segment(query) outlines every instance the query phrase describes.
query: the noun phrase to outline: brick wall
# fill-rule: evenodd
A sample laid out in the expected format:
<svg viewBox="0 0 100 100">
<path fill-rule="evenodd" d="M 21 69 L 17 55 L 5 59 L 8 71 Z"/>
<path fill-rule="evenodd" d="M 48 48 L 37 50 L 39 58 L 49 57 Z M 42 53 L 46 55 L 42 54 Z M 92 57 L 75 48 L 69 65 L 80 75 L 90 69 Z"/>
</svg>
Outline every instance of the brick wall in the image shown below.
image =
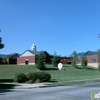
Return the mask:
<svg viewBox="0 0 100 100">
<path fill-rule="evenodd" d="M 17 64 L 23 64 L 24 65 L 26 60 L 27 60 L 29 64 L 35 64 L 35 56 L 24 56 L 22 57 L 18 57 L 17 60 Z"/>
</svg>

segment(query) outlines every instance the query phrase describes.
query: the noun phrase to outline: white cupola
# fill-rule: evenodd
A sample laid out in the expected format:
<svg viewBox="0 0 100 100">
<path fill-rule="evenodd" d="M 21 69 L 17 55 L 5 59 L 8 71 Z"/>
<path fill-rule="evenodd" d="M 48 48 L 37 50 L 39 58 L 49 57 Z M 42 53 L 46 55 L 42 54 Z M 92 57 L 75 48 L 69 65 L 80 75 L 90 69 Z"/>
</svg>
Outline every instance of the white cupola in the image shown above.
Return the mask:
<svg viewBox="0 0 100 100">
<path fill-rule="evenodd" d="M 31 48 L 32 51 L 36 51 L 36 46 L 34 42 Z"/>
</svg>

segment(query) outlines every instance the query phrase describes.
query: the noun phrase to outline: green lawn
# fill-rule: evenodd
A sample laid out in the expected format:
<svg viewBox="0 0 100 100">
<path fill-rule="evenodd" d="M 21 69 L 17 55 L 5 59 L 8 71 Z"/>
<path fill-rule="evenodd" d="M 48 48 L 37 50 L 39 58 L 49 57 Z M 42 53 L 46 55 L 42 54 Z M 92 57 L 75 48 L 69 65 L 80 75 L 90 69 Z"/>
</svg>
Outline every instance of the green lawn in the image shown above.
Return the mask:
<svg viewBox="0 0 100 100">
<path fill-rule="evenodd" d="M 58 69 L 59 68 L 54 67 L 51 65 L 46 65 L 46 69 L 47 68 L 45 71 L 50 73 L 52 77 L 51 80 L 52 81 L 65 81 L 69 82 L 67 81 L 84 80 L 88 79 L 92 80 L 90 79 L 95 79 L 100 78 L 100 73 L 99 71 L 95 69 L 96 70 L 88 69 L 80 69 L 74 68 L 70 66 L 64 66 L 60 72 Z M 13 79 L 15 74 L 18 73 L 25 72 L 23 73 L 34 72 L 38 71 L 36 67 L 34 66 L 36 65 L 0 65 L 0 79 Z"/>
</svg>

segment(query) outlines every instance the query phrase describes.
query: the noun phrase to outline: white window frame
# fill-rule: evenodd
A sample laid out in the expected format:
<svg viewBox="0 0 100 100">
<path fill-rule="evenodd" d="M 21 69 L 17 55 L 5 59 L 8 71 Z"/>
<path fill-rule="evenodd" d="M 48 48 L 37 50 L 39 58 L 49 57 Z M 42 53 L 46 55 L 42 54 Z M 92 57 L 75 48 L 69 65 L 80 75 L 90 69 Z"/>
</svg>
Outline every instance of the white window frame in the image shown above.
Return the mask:
<svg viewBox="0 0 100 100">
<path fill-rule="evenodd" d="M 96 63 L 96 59 L 92 59 L 92 63 Z"/>
<path fill-rule="evenodd" d="M 78 59 L 77 64 L 81 64 L 81 60 L 79 60 Z"/>
</svg>

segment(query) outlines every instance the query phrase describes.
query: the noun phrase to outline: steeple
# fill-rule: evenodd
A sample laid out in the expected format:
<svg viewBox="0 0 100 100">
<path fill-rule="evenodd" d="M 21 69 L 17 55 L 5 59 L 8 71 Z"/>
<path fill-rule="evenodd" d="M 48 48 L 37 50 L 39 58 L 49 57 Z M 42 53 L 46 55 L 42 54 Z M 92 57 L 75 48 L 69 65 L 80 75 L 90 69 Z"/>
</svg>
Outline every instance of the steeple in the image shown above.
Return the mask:
<svg viewBox="0 0 100 100">
<path fill-rule="evenodd" d="M 36 46 L 34 42 L 31 48 L 32 51 L 36 51 Z"/>
</svg>

